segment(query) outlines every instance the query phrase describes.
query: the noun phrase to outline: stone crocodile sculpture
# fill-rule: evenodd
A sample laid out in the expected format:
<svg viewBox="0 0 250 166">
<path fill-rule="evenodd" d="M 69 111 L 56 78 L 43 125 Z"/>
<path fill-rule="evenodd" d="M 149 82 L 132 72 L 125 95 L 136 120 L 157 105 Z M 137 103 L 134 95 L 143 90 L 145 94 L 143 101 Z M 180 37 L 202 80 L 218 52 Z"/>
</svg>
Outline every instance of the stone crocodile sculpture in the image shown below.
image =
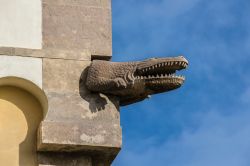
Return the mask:
<svg viewBox="0 0 250 166">
<path fill-rule="evenodd" d="M 144 61 L 132 62 L 112 62 L 100 60 L 94 60 L 90 66 L 88 72 L 86 83 L 87 88 L 92 91 L 101 93 L 114 95 L 120 97 L 120 105 L 122 106 L 134 103 L 143 100 L 151 95 L 168 91 L 178 88 L 183 84 L 185 79 L 183 76 L 179 76 L 175 75 L 176 71 L 184 69 L 188 66 L 188 62 L 182 55 L 177 57 L 155 58 L 148 59 Z"/>
</svg>

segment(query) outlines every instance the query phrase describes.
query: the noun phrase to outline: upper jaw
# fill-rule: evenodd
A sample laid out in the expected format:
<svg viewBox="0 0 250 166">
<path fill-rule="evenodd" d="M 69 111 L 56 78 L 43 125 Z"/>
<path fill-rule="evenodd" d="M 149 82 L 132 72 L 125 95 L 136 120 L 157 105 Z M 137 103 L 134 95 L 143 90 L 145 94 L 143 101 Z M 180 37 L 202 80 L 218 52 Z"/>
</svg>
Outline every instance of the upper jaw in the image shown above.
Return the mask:
<svg viewBox="0 0 250 166">
<path fill-rule="evenodd" d="M 150 81 L 154 81 L 169 80 L 178 80 L 183 81 L 185 80 L 185 76 L 172 74 L 158 74 L 156 75 L 137 76 L 134 76 L 134 79 L 139 80 L 144 80 L 149 82 Z"/>
<path fill-rule="evenodd" d="M 155 69 L 159 69 L 159 68 L 163 69 L 165 68 L 169 69 L 178 70 L 185 69 L 188 65 L 188 61 L 182 56 L 179 56 L 177 57 L 158 58 L 154 58 L 148 59 L 142 62 L 139 62 L 136 68 L 142 72 L 144 71 L 145 72 L 149 70 Z"/>
<path fill-rule="evenodd" d="M 177 70 L 181 70 L 187 68 L 188 64 L 188 61 L 182 56 L 177 56 L 179 57 L 158 58 L 152 58 L 142 62 L 139 62 L 137 66 L 137 69 L 134 76 L 137 78 L 151 79 L 152 78 L 174 78 L 183 79 L 184 81 L 184 77 L 180 76 L 176 76 L 174 75 Z"/>
</svg>

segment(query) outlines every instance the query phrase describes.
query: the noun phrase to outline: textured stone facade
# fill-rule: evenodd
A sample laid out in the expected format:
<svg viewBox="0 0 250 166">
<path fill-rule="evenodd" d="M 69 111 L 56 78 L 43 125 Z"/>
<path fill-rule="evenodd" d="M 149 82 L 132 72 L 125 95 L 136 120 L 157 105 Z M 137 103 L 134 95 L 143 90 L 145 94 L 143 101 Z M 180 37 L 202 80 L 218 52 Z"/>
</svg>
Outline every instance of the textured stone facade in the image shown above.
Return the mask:
<svg viewBox="0 0 250 166">
<path fill-rule="evenodd" d="M 85 80 L 80 80 L 80 78 L 86 78 L 87 67 L 90 65 L 90 61 L 80 61 L 56 59 L 43 59 L 43 88 L 48 98 L 49 106 L 47 117 L 41 125 L 40 132 L 40 139 L 38 145 L 38 149 L 52 151 L 56 149 L 59 151 L 95 151 L 104 153 L 108 155 L 115 155 L 119 150 L 121 146 L 121 132 L 120 123 L 119 104 L 117 99 L 113 97 L 109 97 L 102 94 L 94 94 L 88 91 L 85 87 Z"/>
<path fill-rule="evenodd" d="M 110 59 L 112 54 L 111 17 L 111 0 L 42 0 L 42 49 L 31 48 L 18 48 L 14 46 L 5 47 L 0 45 L 0 61 L 2 65 L 0 68 L 0 86 L 6 85 L 19 87 L 29 92 L 40 101 L 43 109 L 43 113 L 44 117 L 38 129 L 37 144 L 38 162 L 40 166 L 109 166 L 119 152 L 121 147 L 122 141 L 120 122 L 119 104 L 117 98 L 97 93 L 93 93 L 86 89 L 85 84 L 86 74 L 92 59 Z"/>
<path fill-rule="evenodd" d="M 52 58 L 84 60 L 90 60 L 91 58 L 105 59 L 107 60 L 111 58 L 112 54 L 112 49 L 111 4 L 111 0 L 42 0 L 41 5 L 42 3 L 42 50 L 37 47 L 32 48 L 27 46 L 23 48 L 17 48 L 15 44 L 13 44 L 13 48 L 10 43 L 7 48 L 5 45 L 0 46 L 0 54 L 15 55 Z M 12 43 L 18 42 L 13 39 Z M 28 39 L 30 36 L 26 35 Z"/>
<path fill-rule="evenodd" d="M 112 52 L 112 47 L 111 42 L 112 38 L 111 33 L 111 0 L 47 0 L 42 0 L 43 10 L 43 46 L 46 50 L 46 48 L 60 49 L 81 50 L 89 50 L 93 56 L 111 56 Z"/>
</svg>

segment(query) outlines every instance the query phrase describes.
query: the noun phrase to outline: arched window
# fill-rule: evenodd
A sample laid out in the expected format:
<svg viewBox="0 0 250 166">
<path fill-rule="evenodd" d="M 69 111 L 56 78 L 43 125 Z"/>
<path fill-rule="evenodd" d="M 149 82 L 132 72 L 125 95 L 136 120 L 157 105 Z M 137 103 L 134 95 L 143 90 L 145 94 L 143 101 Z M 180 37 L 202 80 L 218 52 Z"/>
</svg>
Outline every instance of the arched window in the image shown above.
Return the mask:
<svg viewBox="0 0 250 166">
<path fill-rule="evenodd" d="M 39 125 L 43 119 L 46 114 L 47 108 L 47 99 L 44 93 L 41 89 L 31 82 L 27 80 L 21 78 L 13 77 L 6 77 L 4 78 L 0 78 L 0 165 L 7 166 L 37 166 L 37 133 Z"/>
</svg>

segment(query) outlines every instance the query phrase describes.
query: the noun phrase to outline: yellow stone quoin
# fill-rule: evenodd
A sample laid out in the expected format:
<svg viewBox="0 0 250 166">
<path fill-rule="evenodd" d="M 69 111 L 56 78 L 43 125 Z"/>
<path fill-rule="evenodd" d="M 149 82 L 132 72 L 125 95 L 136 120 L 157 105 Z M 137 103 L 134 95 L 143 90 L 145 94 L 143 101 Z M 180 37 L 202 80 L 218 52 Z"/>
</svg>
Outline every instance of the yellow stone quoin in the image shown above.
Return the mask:
<svg viewBox="0 0 250 166">
<path fill-rule="evenodd" d="M 0 166 L 37 166 L 36 139 L 37 129 L 43 117 L 43 113 L 42 108 L 38 100 L 32 95 L 26 91 L 15 87 L 7 86 L 2 86 L 0 89 L 0 144 Z"/>
</svg>

